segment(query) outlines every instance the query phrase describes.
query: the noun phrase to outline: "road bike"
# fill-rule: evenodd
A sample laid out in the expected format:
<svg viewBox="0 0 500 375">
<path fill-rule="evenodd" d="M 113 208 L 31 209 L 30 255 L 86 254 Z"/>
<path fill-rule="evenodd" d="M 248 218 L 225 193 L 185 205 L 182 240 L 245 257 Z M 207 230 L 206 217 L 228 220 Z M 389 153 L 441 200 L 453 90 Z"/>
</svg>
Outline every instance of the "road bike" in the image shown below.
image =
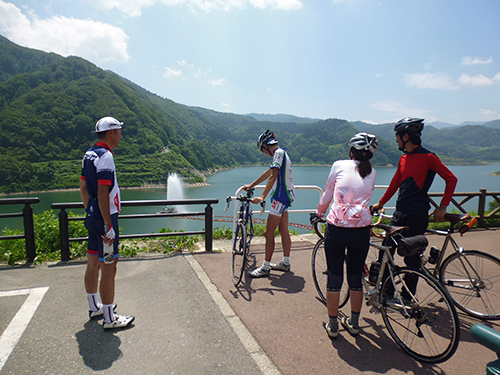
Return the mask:
<svg viewBox="0 0 500 375">
<path fill-rule="evenodd" d="M 413 267 L 401 267 L 396 264 L 391 252 L 392 247 L 403 248 L 401 244 L 404 238 L 401 233 L 408 227 L 397 227 L 378 223 L 386 231 L 387 245 L 375 242 L 370 242 L 370 246 L 384 253 L 378 272 L 373 274 L 377 280 L 370 278 L 370 273 L 366 266 L 362 280 L 364 289 L 364 296 L 367 306 L 371 306 L 370 313 L 381 313 L 385 325 L 396 344 L 409 355 L 422 362 L 439 363 L 448 360 L 456 351 L 459 343 L 460 335 L 459 318 L 452 299 L 446 289 L 435 279 L 427 273 Z M 324 286 L 317 280 L 326 272 L 318 270 L 318 262 L 313 259 L 313 277 L 320 290 Z M 424 252 L 425 247 L 418 243 L 406 251 L 405 255 Z M 349 297 L 349 293 L 345 293 L 343 298 L 341 294 L 341 305 L 345 305 Z M 322 253 L 316 248 L 316 256 Z"/>
<path fill-rule="evenodd" d="M 500 319 L 500 260 L 494 256 L 478 250 L 466 250 L 458 244 L 453 237 L 456 225 L 460 224 L 458 231 L 463 235 L 473 226 L 476 220 L 470 221 L 470 214 L 445 214 L 445 221 L 451 222 L 448 230 L 427 229 L 427 232 L 446 237 L 441 248 L 432 247 L 428 258 L 423 257 L 423 267 L 430 265 L 435 268 L 427 268 L 430 274 L 439 279 L 441 283 L 445 285 L 458 308 L 472 316 L 481 319 L 496 320 Z M 451 254 L 445 258 L 446 251 L 451 246 Z"/>
<path fill-rule="evenodd" d="M 250 188 L 243 192 L 238 197 L 230 196 L 226 197 L 226 206 L 225 211 L 227 211 L 232 200 L 238 200 L 239 202 L 238 219 L 234 230 L 233 237 L 232 262 L 232 277 L 234 286 L 238 286 L 241 281 L 242 277 L 248 261 L 251 241 L 254 236 L 253 215 L 253 211 L 251 203 L 255 188 Z M 262 215 L 265 209 L 265 201 L 260 203 L 261 207 L 260 215 Z"/>
<path fill-rule="evenodd" d="M 314 284 L 318 294 L 318 296 L 322 303 L 326 304 L 327 269 L 327 264 L 324 246 L 324 237 L 322 227 L 326 224 L 326 220 L 320 219 L 314 213 L 310 215 L 310 221 L 316 234 L 319 238 L 313 249 L 311 260 L 311 266 Z M 349 296 L 349 289 L 347 283 L 344 282 L 340 293 L 339 308 L 341 308 L 347 303 Z M 370 264 L 378 258 L 378 253 L 371 247 L 367 256 L 366 264 Z M 344 263 L 344 280 L 347 280 L 346 275 L 346 266 Z M 380 216 L 378 223 L 383 219 Z"/>
<path fill-rule="evenodd" d="M 490 254 L 477 250 L 466 250 L 457 243 L 453 236 L 458 231 L 462 236 L 478 222 L 468 214 L 455 214 L 447 213 L 443 219 L 451 224 L 447 230 L 428 229 L 426 232 L 445 237 L 441 249 L 435 246 L 431 247 L 428 257 L 422 255 L 422 269 L 437 279 L 445 286 L 459 309 L 472 316 L 480 319 L 495 320 L 500 319 L 500 259 Z M 447 249 L 451 247 L 451 254 L 446 257 Z M 381 214 L 384 218 L 391 219 L 390 215 Z M 383 233 L 378 233 L 378 236 L 383 236 Z"/>
</svg>

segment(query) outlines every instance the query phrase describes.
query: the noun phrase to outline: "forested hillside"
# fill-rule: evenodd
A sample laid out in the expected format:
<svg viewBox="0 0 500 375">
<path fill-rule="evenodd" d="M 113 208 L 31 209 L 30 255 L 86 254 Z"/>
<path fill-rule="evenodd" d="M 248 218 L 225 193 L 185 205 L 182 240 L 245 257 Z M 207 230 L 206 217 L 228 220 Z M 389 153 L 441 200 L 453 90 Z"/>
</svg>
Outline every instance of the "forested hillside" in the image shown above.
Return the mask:
<svg viewBox="0 0 500 375">
<path fill-rule="evenodd" d="M 380 136 L 381 146 L 374 159 L 376 165 L 397 164 L 400 154 L 395 145 L 391 124 L 376 126 L 337 119 L 320 121 L 284 115 L 274 116 L 244 116 L 185 106 L 160 97 L 109 71 L 104 71 L 86 60 L 76 57 L 64 57 L 18 46 L 0 35 L 0 192 L 39 190 L 76 187 L 83 153 L 95 142 L 96 136 L 91 132 L 97 119 L 110 115 L 125 123 L 122 141 L 115 152 L 121 186 L 139 186 L 145 183 L 165 183 L 170 172 L 180 173 L 191 182 L 202 181 L 202 174 L 218 169 L 244 165 L 268 163 L 268 159 L 257 150 L 256 139 L 263 130 L 270 128 L 277 134 L 281 145 L 287 148 L 294 164 L 330 164 L 335 160 L 347 157 L 347 140 L 358 131 L 369 131 Z M 447 131 L 428 128 L 424 133 L 424 141 L 428 139 L 429 147 L 448 160 L 500 160 L 498 144 L 500 130 L 480 127 L 462 127 Z"/>
</svg>

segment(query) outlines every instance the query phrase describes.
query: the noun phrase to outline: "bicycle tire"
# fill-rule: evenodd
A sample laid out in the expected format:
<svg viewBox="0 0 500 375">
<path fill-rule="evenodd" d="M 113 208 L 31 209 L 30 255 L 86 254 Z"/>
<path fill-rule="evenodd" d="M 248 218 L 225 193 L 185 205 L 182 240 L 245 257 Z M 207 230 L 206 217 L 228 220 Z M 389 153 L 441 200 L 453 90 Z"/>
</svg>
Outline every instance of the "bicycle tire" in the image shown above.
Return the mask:
<svg viewBox="0 0 500 375">
<path fill-rule="evenodd" d="M 319 297 L 321 301 L 325 304 L 327 303 L 326 292 L 327 294 L 327 264 L 324 246 L 324 239 L 320 239 L 315 246 L 312 253 L 311 264 L 313 281 Z M 346 266 L 344 263 L 344 283 L 343 283 L 339 298 L 339 308 L 342 308 L 346 304 L 349 299 L 349 289 L 347 283 L 346 270 Z"/>
<path fill-rule="evenodd" d="M 439 276 L 442 283 L 448 290 L 457 307 L 461 310 L 474 317 L 481 319 L 496 320 L 500 319 L 500 260 L 492 255 L 476 250 L 467 250 L 460 253 L 453 253 L 444 260 L 441 266 Z"/>
<path fill-rule="evenodd" d="M 460 334 L 459 318 L 452 299 L 446 289 L 435 279 L 419 270 L 409 267 L 395 268 L 394 279 L 399 292 L 402 293 L 403 289 L 407 289 L 405 279 L 411 275 L 417 282 L 417 287 L 414 296 L 405 306 L 408 315 L 404 316 L 403 307 L 396 308 L 392 305 L 388 305 L 387 301 L 394 295 L 390 291 L 394 289 L 390 276 L 383 281 L 380 297 L 382 317 L 389 332 L 396 344 L 408 354 L 421 362 L 438 363 L 448 360 L 455 352 L 459 344 Z"/>
<path fill-rule="evenodd" d="M 236 230 L 234 235 L 232 257 L 232 271 L 233 285 L 238 286 L 241 281 L 245 267 L 246 267 L 248 246 L 247 245 L 247 233 L 246 228 L 240 221 L 237 225 Z"/>
</svg>

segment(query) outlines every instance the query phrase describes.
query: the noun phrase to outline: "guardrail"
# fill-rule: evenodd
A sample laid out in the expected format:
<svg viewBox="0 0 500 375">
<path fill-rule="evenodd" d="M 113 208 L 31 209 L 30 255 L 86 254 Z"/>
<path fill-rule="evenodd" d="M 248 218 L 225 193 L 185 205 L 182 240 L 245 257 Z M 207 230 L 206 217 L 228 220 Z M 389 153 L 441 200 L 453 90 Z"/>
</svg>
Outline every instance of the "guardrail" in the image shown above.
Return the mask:
<svg viewBox="0 0 500 375">
<path fill-rule="evenodd" d="M 40 202 L 40 200 L 37 196 L 32 198 L 4 198 L 0 199 L 0 205 L 6 205 L 23 204 L 25 205 L 21 213 L 4 213 L 0 214 L 0 218 L 6 218 L 23 217 L 24 234 L 20 235 L 0 236 L 0 240 L 25 239 L 27 255 L 28 261 L 33 262 L 36 256 L 36 251 L 33 216 L 33 209 L 30 204 L 36 204 Z"/>
<path fill-rule="evenodd" d="M 206 205 L 204 212 L 189 212 L 190 216 L 205 216 L 205 229 L 201 231 L 176 232 L 164 233 L 156 233 L 120 235 L 121 239 L 134 238 L 162 237 L 186 235 L 194 235 L 201 234 L 205 235 L 205 251 L 213 251 L 213 209 L 211 205 L 219 203 L 219 199 L 182 199 L 180 200 L 152 200 L 124 201 L 120 203 L 122 207 L 170 206 L 185 205 Z M 69 221 L 85 220 L 85 217 L 69 217 L 66 209 L 83 209 L 84 205 L 80 202 L 72 202 L 68 203 L 52 203 L 51 209 L 59 209 L 59 222 L 61 249 L 61 261 L 67 261 L 70 259 L 69 244 L 72 241 L 85 241 L 88 237 L 69 238 Z M 170 217 L 179 217 L 186 216 L 186 213 L 167 213 L 123 215 L 119 215 L 119 219 Z"/>
<path fill-rule="evenodd" d="M 477 218 L 479 222 L 479 226 L 484 226 L 484 220 L 487 219 L 500 218 L 500 207 L 498 207 L 487 214 L 489 215 L 485 215 L 486 205 L 486 198 L 491 197 L 500 204 L 500 192 L 487 192 L 487 189 L 482 188 L 479 192 L 454 192 L 451 202 L 459 211 L 463 213 L 467 213 L 468 211 L 462 207 L 464 204 L 472 199 L 477 197 L 478 201 Z M 444 193 L 429 193 L 429 199 L 432 206 L 436 208 L 439 207 L 439 202 L 435 202 L 432 197 L 442 197 Z M 464 197 L 461 201 L 457 201 L 454 197 Z"/>
</svg>

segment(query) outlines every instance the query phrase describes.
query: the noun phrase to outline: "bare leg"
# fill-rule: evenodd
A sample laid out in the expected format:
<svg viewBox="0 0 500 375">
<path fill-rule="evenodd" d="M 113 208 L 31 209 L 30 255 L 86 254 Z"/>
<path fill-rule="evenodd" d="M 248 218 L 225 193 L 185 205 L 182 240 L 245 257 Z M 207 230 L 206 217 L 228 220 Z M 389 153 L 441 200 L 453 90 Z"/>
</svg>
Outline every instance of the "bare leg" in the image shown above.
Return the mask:
<svg viewBox="0 0 500 375">
<path fill-rule="evenodd" d="M 350 293 L 351 305 L 351 311 L 354 312 L 358 313 L 361 311 L 363 299 L 363 292 L 361 291 L 352 291 L 351 289 Z"/>
<path fill-rule="evenodd" d="M 283 255 L 288 257 L 290 256 L 291 248 L 291 239 L 288 226 L 289 226 L 289 216 L 287 211 L 285 211 L 282 215 L 279 224 L 279 231 L 281 236 L 283 251 Z"/>
<path fill-rule="evenodd" d="M 267 222 L 266 229 L 264 233 L 264 236 L 266 240 L 265 251 L 265 260 L 270 262 L 275 249 L 275 240 L 274 233 L 276 229 L 280 223 L 281 217 L 269 214 Z"/>
<path fill-rule="evenodd" d="M 101 263 L 101 277 L 100 288 L 99 288 L 102 301 L 103 304 L 111 304 L 114 302 L 115 286 L 115 277 L 117 269 L 117 264 L 118 258 L 113 263 L 109 264 Z"/>
<path fill-rule="evenodd" d="M 87 293 L 97 293 L 98 289 L 98 284 L 100 267 L 99 258 L 98 256 L 88 255 L 87 266 L 85 273 L 84 279 L 85 287 Z"/>
<path fill-rule="evenodd" d="M 339 302 L 340 292 L 333 292 L 327 291 L 327 301 L 328 315 L 334 317 L 338 316 L 338 310 Z"/>
</svg>

